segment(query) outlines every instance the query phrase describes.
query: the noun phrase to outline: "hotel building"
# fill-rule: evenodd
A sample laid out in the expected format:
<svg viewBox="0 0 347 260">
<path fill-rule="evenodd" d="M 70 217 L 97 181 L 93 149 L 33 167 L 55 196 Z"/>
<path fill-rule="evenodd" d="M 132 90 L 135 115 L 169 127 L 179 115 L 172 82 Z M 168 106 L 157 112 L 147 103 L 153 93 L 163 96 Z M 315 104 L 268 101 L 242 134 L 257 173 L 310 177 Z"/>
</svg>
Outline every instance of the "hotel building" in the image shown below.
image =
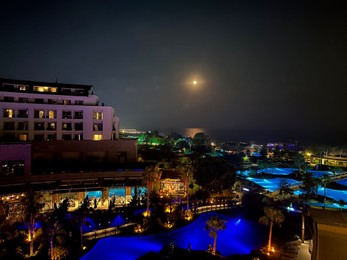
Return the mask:
<svg viewBox="0 0 347 260">
<path fill-rule="evenodd" d="M 140 181 L 142 177 L 142 171 L 132 169 L 138 167 L 143 168 L 137 164 L 137 139 L 119 139 L 119 120 L 111 106 L 104 106 L 94 92 L 92 85 L 82 85 L 7 79 L 1 78 L 0 83 L 0 193 L 12 193 L 25 190 L 26 185 L 48 188 L 52 186 L 54 190 L 67 189 L 78 186 L 80 190 L 85 190 L 87 183 L 92 183 L 91 188 L 123 183 L 130 180 Z M 47 180 L 54 184 L 47 186 Z"/>
<path fill-rule="evenodd" d="M 40 141 L 63 140 L 116 140 L 119 136 L 119 120 L 112 107 L 100 105 L 98 97 L 93 92 L 93 86 L 89 85 L 83 85 L 41 82 L 6 79 L 0 79 L 0 140 L 5 141 Z"/>
</svg>

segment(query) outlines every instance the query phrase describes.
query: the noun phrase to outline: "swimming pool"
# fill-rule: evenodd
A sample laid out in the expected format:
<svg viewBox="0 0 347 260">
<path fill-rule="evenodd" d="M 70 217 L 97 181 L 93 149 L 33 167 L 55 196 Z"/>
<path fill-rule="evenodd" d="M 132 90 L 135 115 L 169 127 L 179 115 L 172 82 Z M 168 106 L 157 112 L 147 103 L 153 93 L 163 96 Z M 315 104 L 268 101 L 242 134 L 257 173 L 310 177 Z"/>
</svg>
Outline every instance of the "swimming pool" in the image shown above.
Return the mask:
<svg viewBox="0 0 347 260">
<path fill-rule="evenodd" d="M 298 170 L 295 168 L 284 168 L 274 167 L 272 168 L 266 168 L 257 170 L 258 175 L 259 174 L 264 173 L 276 175 L 281 175 L 285 176 L 291 174 Z M 307 171 L 310 172 L 311 172 L 315 178 L 321 177 L 322 175 L 326 175 L 333 176 L 335 172 L 329 171 L 309 170 Z M 249 176 L 254 172 L 250 170 L 245 170 L 243 171 L 239 171 L 236 173 L 245 176 Z M 335 173 L 338 174 L 340 173 Z"/>
<path fill-rule="evenodd" d="M 220 219 L 227 220 L 227 229 L 218 232 L 217 245 L 217 249 L 222 255 L 226 256 L 236 254 L 249 254 L 252 250 L 260 247 L 267 243 L 267 229 L 258 223 L 245 220 L 220 214 L 213 212 L 201 214 L 193 223 L 174 231 L 151 235 L 141 236 L 136 236 L 124 237 L 118 236 L 101 239 L 97 243 L 81 260 L 89 260 L 96 259 L 100 260 L 113 259 L 132 260 L 152 251 L 159 252 L 163 246 L 168 245 L 172 242 L 177 247 L 186 248 L 190 242 L 193 250 L 207 250 L 209 244 L 213 245 L 213 238 L 209 237 L 208 231 L 204 229 L 206 221 L 213 215 L 218 215 Z"/>
<path fill-rule="evenodd" d="M 282 179 L 283 181 L 283 179 L 290 185 L 288 186 L 293 186 L 300 185 L 302 182 L 287 178 L 270 178 L 272 179 L 257 178 L 247 177 L 246 179 L 255 183 L 261 186 L 265 189 L 271 191 L 269 192 L 273 192 L 279 189 L 279 185 Z"/>
</svg>

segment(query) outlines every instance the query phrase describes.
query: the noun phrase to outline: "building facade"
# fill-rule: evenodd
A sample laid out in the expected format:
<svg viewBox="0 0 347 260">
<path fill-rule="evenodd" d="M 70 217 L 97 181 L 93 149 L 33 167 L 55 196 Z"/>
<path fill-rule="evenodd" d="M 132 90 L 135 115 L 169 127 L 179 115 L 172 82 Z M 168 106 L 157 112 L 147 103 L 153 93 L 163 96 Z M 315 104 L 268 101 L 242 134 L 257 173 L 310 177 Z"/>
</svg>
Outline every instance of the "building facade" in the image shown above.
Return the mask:
<svg viewBox="0 0 347 260">
<path fill-rule="evenodd" d="M 113 107 L 100 105 L 98 96 L 94 95 L 92 85 L 85 85 L 53 83 L 7 79 L 0 79 L 0 140 L 25 142 L 32 141 L 75 140 L 115 140 L 119 138 L 119 118 L 115 115 Z"/>
<path fill-rule="evenodd" d="M 143 165 L 137 164 L 137 139 L 119 139 L 119 119 L 115 114 L 113 108 L 99 103 L 99 97 L 94 94 L 93 86 L 72 84 L 53 83 L 8 79 L 0 79 L 0 193 L 8 193 L 24 192 L 28 184 L 37 190 L 48 189 L 58 190 L 64 188 L 71 188 L 83 190 L 101 188 L 108 186 L 134 183 L 142 179 Z"/>
</svg>

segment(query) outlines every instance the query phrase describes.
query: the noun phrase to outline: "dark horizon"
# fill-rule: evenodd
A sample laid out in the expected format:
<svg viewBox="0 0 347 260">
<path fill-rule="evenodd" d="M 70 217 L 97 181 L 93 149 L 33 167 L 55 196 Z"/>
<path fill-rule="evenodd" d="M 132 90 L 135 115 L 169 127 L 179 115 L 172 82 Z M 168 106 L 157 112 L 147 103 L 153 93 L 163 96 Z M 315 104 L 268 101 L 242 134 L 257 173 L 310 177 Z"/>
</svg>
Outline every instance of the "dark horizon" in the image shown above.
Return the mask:
<svg viewBox="0 0 347 260">
<path fill-rule="evenodd" d="M 291 143 L 300 145 L 305 146 L 317 145 L 328 146 L 346 146 L 347 142 L 345 136 L 341 132 L 341 135 L 336 135 L 336 133 L 330 132 L 330 135 L 327 131 L 325 136 L 317 135 L 313 132 L 305 131 L 307 132 L 287 131 L 278 131 L 246 129 L 226 129 L 200 128 L 204 131 L 196 131 L 199 132 L 203 132 L 211 139 L 216 141 L 225 142 L 253 142 L 257 144 L 276 143 Z M 187 129 L 191 129 L 192 128 L 172 129 L 165 128 L 161 129 L 153 127 L 149 129 L 138 129 L 144 131 L 152 131 L 157 130 L 159 133 L 167 135 L 175 132 L 183 136 L 186 136 Z M 192 135 L 187 136 L 192 138 Z"/>
</svg>

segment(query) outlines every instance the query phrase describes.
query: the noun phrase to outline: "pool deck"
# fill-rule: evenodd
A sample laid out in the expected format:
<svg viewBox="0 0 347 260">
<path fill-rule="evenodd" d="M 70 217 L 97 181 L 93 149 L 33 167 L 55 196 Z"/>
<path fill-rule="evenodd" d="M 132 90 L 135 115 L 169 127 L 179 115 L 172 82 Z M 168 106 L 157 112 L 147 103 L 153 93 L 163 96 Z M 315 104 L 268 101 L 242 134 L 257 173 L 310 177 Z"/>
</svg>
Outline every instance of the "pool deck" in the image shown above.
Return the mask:
<svg viewBox="0 0 347 260">
<path fill-rule="evenodd" d="M 280 253 L 280 260 L 309 260 L 311 259 L 311 255 L 309 252 L 309 243 L 310 242 L 306 241 L 303 243 L 300 242 L 300 240 L 293 242 L 287 244 L 286 249 Z"/>
<path fill-rule="evenodd" d="M 299 246 L 298 254 L 297 255 L 294 259 L 297 260 L 310 260 L 311 258 L 311 254 L 309 252 L 309 246 L 308 241 L 305 241 L 305 243 L 301 243 Z"/>
</svg>

